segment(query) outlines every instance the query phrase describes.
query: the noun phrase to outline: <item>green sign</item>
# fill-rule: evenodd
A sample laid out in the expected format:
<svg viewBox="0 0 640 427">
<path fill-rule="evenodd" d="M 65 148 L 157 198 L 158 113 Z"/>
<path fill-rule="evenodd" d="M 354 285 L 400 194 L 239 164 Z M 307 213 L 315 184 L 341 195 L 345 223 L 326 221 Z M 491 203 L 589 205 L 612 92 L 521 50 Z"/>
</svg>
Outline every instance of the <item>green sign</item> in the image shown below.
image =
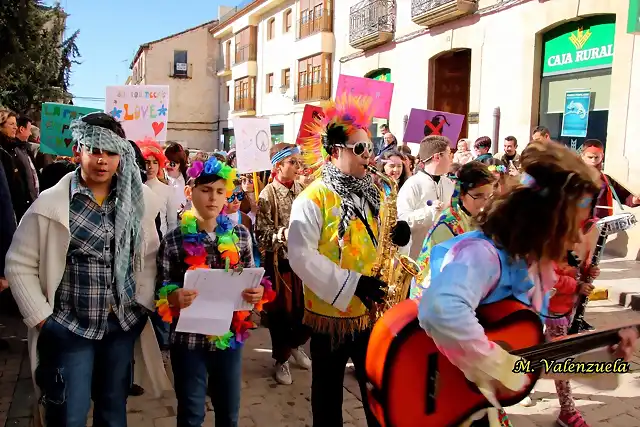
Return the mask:
<svg viewBox="0 0 640 427">
<path fill-rule="evenodd" d="M 543 76 L 570 73 L 611 67 L 614 50 L 615 26 L 615 16 L 607 15 L 571 22 L 560 26 L 546 33 L 544 37 L 544 53 Z"/>
<path fill-rule="evenodd" d="M 627 33 L 632 34 L 640 34 L 640 0 L 629 0 L 628 18 L 627 27 Z"/>
<path fill-rule="evenodd" d="M 64 156 L 72 156 L 72 137 L 69 128 L 71 121 L 82 117 L 92 112 L 103 111 L 99 109 L 54 103 L 43 103 L 41 113 L 41 131 L 40 152 Z"/>
</svg>

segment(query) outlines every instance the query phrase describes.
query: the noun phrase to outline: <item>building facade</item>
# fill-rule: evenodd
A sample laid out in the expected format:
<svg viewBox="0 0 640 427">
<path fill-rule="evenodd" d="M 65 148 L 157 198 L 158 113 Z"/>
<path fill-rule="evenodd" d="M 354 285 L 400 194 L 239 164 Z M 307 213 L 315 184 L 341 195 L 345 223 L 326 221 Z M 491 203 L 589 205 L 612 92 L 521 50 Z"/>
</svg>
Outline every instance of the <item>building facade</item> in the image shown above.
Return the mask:
<svg viewBox="0 0 640 427">
<path fill-rule="evenodd" d="M 517 136 L 520 151 L 530 139 L 533 126 L 544 125 L 550 129 L 552 138 L 578 149 L 586 138 L 598 138 L 606 144 L 605 170 L 640 196 L 640 145 L 636 141 L 640 126 L 640 53 L 640 38 L 631 32 L 637 25 L 637 0 L 346 0 L 335 12 L 336 57 L 334 74 L 382 78 L 395 84 L 389 123 L 390 129 L 401 141 L 407 116 L 412 108 L 430 109 L 466 115 L 460 137 L 498 136 L 498 151 L 507 135 Z M 634 228 L 627 235 L 616 237 L 607 247 L 617 254 L 640 259 L 640 228 Z M 632 209 L 638 216 L 640 209 Z"/>
<path fill-rule="evenodd" d="M 212 37 L 218 42 L 220 55 L 217 62 L 217 74 L 219 78 L 221 115 L 228 114 L 228 120 L 221 123 L 223 136 L 220 148 L 228 149 L 234 145 L 233 117 L 269 117 L 273 142 L 294 142 L 300 126 L 304 105 L 309 103 L 316 104 L 331 97 L 333 80 L 335 42 L 333 32 L 334 0 L 257 0 L 241 8 L 236 8 L 216 27 L 211 30 Z"/>
<path fill-rule="evenodd" d="M 179 142 L 188 148 L 209 151 L 217 149 L 220 136 L 220 102 L 218 78 L 216 74 L 216 59 L 218 55 L 218 43 L 209 36 L 209 29 L 218 24 L 216 20 L 140 46 L 130 66 L 132 73 L 126 84 L 141 85 L 168 85 L 170 96 L 169 120 L 167 130 L 167 140 Z"/>
</svg>

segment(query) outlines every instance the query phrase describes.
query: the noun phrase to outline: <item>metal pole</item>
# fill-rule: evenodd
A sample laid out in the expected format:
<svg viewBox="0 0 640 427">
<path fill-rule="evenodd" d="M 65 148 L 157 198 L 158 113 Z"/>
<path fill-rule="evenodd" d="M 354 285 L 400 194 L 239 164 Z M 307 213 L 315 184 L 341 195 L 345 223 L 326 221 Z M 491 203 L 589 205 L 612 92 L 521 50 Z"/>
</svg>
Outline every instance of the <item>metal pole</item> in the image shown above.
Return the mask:
<svg viewBox="0 0 640 427">
<path fill-rule="evenodd" d="M 403 118 L 403 138 L 402 138 L 404 141 L 404 135 L 406 132 L 406 131 L 408 124 L 409 116 L 405 114 Z M 403 142 L 403 145 L 407 145 L 407 142 Z"/>
<path fill-rule="evenodd" d="M 493 113 L 493 127 L 492 144 L 491 151 L 494 155 L 498 152 L 498 148 L 499 142 L 498 144 L 500 133 L 500 120 L 501 116 L 500 107 L 495 107 Z"/>
</svg>

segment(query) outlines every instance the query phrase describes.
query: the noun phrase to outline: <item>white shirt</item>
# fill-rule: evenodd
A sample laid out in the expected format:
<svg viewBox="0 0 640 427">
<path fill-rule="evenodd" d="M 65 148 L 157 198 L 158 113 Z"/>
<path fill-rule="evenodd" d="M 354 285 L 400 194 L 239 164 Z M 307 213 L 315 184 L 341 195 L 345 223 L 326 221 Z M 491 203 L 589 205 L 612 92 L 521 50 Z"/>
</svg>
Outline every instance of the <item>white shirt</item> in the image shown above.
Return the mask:
<svg viewBox="0 0 640 427">
<path fill-rule="evenodd" d="M 176 198 L 174 188 L 168 185 L 163 183 L 156 178 L 147 180 L 146 184 L 158 197 L 161 201 L 160 212 L 161 224 L 160 229 L 162 234 L 166 235 L 167 232 L 177 228 L 178 224 L 177 217 L 177 213 L 180 208 L 179 202 Z"/>
<path fill-rule="evenodd" d="M 173 187 L 174 195 L 174 199 L 173 203 L 176 203 L 181 208 L 186 206 L 187 202 L 186 195 L 185 197 L 184 190 L 186 183 L 181 173 L 177 178 L 173 178 L 168 175 L 168 186 Z"/>
<path fill-rule="evenodd" d="M 411 239 L 409 255 L 412 259 L 417 259 L 422 248 L 424 240 L 429 230 L 442 211 L 426 204 L 430 200 L 434 202 L 439 201 L 446 204 L 450 202 L 455 186 L 454 182 L 445 176 L 441 176 L 437 184 L 429 174 L 420 171 L 408 179 L 399 191 L 397 201 L 398 218 L 407 222 L 411 230 Z"/>
</svg>

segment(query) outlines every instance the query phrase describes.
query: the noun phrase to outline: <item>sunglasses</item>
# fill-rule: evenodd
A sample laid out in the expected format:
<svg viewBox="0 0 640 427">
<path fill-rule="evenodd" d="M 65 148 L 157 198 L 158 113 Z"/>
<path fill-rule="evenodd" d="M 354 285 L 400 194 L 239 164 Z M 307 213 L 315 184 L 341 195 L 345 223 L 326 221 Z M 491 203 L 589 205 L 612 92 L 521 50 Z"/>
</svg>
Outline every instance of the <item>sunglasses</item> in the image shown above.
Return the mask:
<svg viewBox="0 0 640 427">
<path fill-rule="evenodd" d="M 230 196 L 227 199 L 228 203 L 233 203 L 236 199 L 240 202 L 244 200 L 245 196 L 244 190 L 240 192 L 235 192 Z"/>
<path fill-rule="evenodd" d="M 352 150 L 354 154 L 359 156 L 364 155 L 365 151 L 370 154 L 373 153 L 373 143 L 370 141 L 360 141 L 353 144 L 345 144 L 344 146 L 347 148 Z"/>
</svg>

